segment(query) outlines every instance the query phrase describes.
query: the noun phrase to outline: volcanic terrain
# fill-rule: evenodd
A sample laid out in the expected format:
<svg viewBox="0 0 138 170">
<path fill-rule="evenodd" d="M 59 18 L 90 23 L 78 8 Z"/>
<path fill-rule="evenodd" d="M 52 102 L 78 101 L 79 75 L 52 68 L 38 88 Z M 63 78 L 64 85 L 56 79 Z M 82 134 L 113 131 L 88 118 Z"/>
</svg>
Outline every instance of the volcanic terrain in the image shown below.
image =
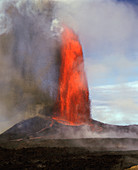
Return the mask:
<svg viewBox="0 0 138 170">
<path fill-rule="evenodd" d="M 138 125 L 122 126 L 118 126 L 105 124 L 92 119 L 90 112 L 90 103 L 88 85 L 84 67 L 84 61 L 82 47 L 77 35 L 71 27 L 60 24 L 60 27 L 62 31 L 57 39 L 60 45 L 59 54 L 54 57 L 50 62 L 54 60 L 54 65 L 50 71 L 55 67 L 59 68 L 59 75 L 57 74 L 55 80 L 53 75 L 53 80 L 50 85 L 49 80 L 45 79 L 45 85 L 39 94 L 40 87 L 36 80 L 44 78 L 37 74 L 35 81 L 32 78 L 29 82 L 29 90 L 23 91 L 21 87 L 22 83 L 15 86 L 15 93 L 19 95 L 18 99 L 19 105 L 25 102 L 29 108 L 30 100 L 20 100 L 21 96 L 27 96 L 28 92 L 32 94 L 32 89 L 33 87 L 30 82 L 33 81 L 37 88 L 33 91 L 35 95 L 31 95 L 34 102 L 34 107 L 43 103 L 46 107 L 51 99 L 52 103 L 50 107 L 45 110 L 43 115 L 36 116 L 22 121 L 18 123 L 0 135 L 0 169 L 47 169 L 62 170 L 73 169 L 117 170 L 122 170 L 138 164 Z M 14 29 L 15 35 L 19 32 L 21 36 L 17 36 L 17 46 L 14 50 L 14 64 L 16 67 L 15 62 L 21 54 L 28 56 L 32 59 L 37 54 L 38 62 L 41 56 L 39 53 L 44 50 L 43 55 L 45 59 L 44 66 L 48 63 L 45 54 L 51 46 L 45 46 L 52 43 L 43 40 L 41 35 L 40 42 L 36 38 L 32 39 L 33 33 L 30 37 L 31 28 L 33 30 L 36 26 L 32 24 L 29 25 L 23 34 L 19 31 L 27 24 L 25 24 L 17 29 Z M 17 53 L 20 51 L 20 43 L 26 34 L 26 30 L 30 30 L 24 44 L 29 41 L 31 44 L 34 39 L 35 45 L 31 45 L 30 48 L 24 48 L 32 51 L 27 55 L 26 50 L 21 53 Z M 25 79 L 25 84 L 27 84 L 28 78 L 28 69 L 25 68 L 28 67 L 32 75 L 30 60 L 23 60 L 23 68 L 21 72 L 21 79 Z M 53 98 L 49 95 L 51 94 L 46 87 L 53 86 L 57 82 L 57 88 Z M 37 40 L 39 44 L 42 40 L 42 42 L 41 46 L 45 48 L 37 51 L 36 44 Z M 39 64 L 33 60 L 32 65 L 36 69 Z M 46 16 L 50 16 L 50 24 L 53 18 L 50 14 Z M 40 97 L 46 94 L 46 99 L 42 97 L 42 103 Z M 44 71 L 39 73 L 46 75 L 47 71 Z M 40 30 L 35 32 L 39 33 L 44 32 Z M 39 11 L 39 17 L 43 14 Z M 48 12 L 52 13 L 51 7 Z M 15 97 L 17 95 L 13 95 L 13 102 Z M 50 27 L 47 32 L 50 34 Z M 26 17 L 23 21 L 28 21 Z M 38 19 L 33 21 L 37 23 Z M 18 13 L 17 11 L 13 12 L 13 17 L 15 12 Z M 19 73 L 19 70 L 14 71 Z M 9 12 L 12 11 L 10 8 Z M 19 25 L 18 23 L 15 28 Z M 24 105 L 21 107 L 25 108 Z"/>
<path fill-rule="evenodd" d="M 15 125 L 5 132 L 0 135 L 0 168 L 3 169 L 86 169 L 105 170 L 109 169 L 117 170 L 121 170 L 138 164 L 138 126 L 119 126 L 104 124 L 100 122 L 93 120 L 92 126 L 88 125 L 73 126 L 67 125 L 60 123 L 55 120 L 48 118 L 35 117 L 23 121 Z"/>
</svg>

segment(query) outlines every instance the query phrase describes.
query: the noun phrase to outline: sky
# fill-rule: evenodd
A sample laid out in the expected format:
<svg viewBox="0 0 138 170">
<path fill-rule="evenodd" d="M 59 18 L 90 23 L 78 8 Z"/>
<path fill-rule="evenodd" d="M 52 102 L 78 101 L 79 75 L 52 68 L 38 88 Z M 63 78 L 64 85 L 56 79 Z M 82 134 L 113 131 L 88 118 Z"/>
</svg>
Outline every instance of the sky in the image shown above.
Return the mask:
<svg viewBox="0 0 138 170">
<path fill-rule="evenodd" d="M 85 65 L 88 81 L 90 93 L 91 105 L 91 116 L 95 119 L 105 123 L 120 125 L 138 124 L 138 38 L 138 0 L 91 0 L 85 1 L 81 0 L 75 1 L 67 1 L 69 8 L 62 8 L 66 11 L 71 14 L 74 18 L 74 23 L 70 26 L 76 29 L 83 47 Z M 64 14 L 66 19 L 62 18 L 65 23 L 68 17 Z M 60 18 L 62 16 L 64 12 L 63 13 L 61 9 Z"/>
<path fill-rule="evenodd" d="M 60 0 L 55 0 L 59 2 L 55 9 L 54 13 L 55 17 L 54 20 L 57 19 L 62 23 L 64 23 L 72 28 L 78 35 L 83 48 L 85 67 L 88 81 L 91 103 L 91 117 L 96 120 L 106 123 L 120 125 L 138 124 L 138 37 L 138 6 L 136 0 Z M 21 13 L 19 17 L 12 18 L 15 22 L 11 24 L 12 20 L 6 15 L 4 15 L 2 9 L 0 15 L 0 35 L 10 32 L 10 31 L 15 23 L 14 28 L 18 27 L 17 30 L 18 38 L 22 40 L 18 45 L 19 49 L 18 53 L 21 58 L 20 62 L 22 63 L 23 56 L 27 54 L 29 56 L 34 56 L 33 63 L 31 58 L 26 59 L 33 65 L 27 66 L 33 70 L 37 78 L 41 73 L 41 81 L 43 84 L 44 88 L 50 85 L 52 89 L 51 81 L 53 85 L 56 69 L 52 69 L 54 68 L 52 63 L 54 59 L 50 57 L 51 55 L 51 46 L 50 42 L 45 48 L 46 41 L 44 37 L 49 34 L 49 27 L 50 23 L 46 23 L 44 15 L 37 15 L 29 5 L 28 0 L 0 0 L 0 4 L 4 2 L 6 5 L 10 2 L 17 2 L 16 4 Z M 22 112 L 19 115 L 18 112 L 11 112 L 7 114 L 6 110 L 0 99 L 0 132 L 13 125 L 23 119 Z M 30 41 L 29 37 L 32 23 L 34 24 L 33 31 L 37 34 L 36 41 Z M 0 75 L 5 74 L 3 63 L 7 60 L 7 56 L 1 60 L 1 70 Z M 50 68 L 50 74 L 47 74 L 49 81 L 45 81 L 45 69 Z M 9 75 L 10 68 L 6 63 L 6 71 Z M 2 77 L 7 80 L 10 76 L 6 75 Z M 46 52 L 48 57 L 45 62 L 45 56 Z M 36 4 L 41 0 L 35 0 Z M 43 0 L 41 2 L 45 2 L 48 0 Z M 3 25 L 3 20 L 6 21 Z M 22 34 L 19 33 L 21 29 Z M 22 24 L 26 21 L 25 25 Z M 3 82 L 3 78 L 0 82 Z M 26 39 L 28 40 L 26 44 Z M 39 4 L 38 8 L 40 8 Z"/>
<path fill-rule="evenodd" d="M 92 111 L 91 113 L 93 118 L 106 123 L 119 125 L 138 124 L 138 42 L 136 38 L 138 35 L 138 17 L 136 12 L 134 12 L 136 7 L 135 2 L 137 1 L 130 0 L 132 1 L 123 2 L 123 4 L 116 4 L 120 7 L 110 5 L 108 4 L 111 8 L 106 12 L 101 9 L 99 9 L 100 14 L 96 16 L 100 23 L 97 26 L 102 37 L 94 37 L 98 41 L 97 38 L 99 38 L 99 42 L 96 42 L 99 45 L 94 45 L 94 41 L 89 47 L 85 46 L 84 45 L 85 64 L 89 85 Z M 129 2 L 133 5 L 129 7 L 125 6 Z M 104 23 L 101 22 L 105 19 Z M 113 12 L 109 10 L 113 10 Z"/>
</svg>

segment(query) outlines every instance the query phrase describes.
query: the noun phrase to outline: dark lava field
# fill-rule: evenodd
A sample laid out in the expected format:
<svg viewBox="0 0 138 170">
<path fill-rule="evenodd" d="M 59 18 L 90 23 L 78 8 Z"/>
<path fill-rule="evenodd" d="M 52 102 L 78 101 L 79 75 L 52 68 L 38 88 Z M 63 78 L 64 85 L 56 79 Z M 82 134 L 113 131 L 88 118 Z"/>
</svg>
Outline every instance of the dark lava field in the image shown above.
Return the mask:
<svg viewBox="0 0 138 170">
<path fill-rule="evenodd" d="M 37 169 L 56 170 L 67 170 L 71 169 L 78 170 L 119 170 L 124 170 L 130 167 L 138 164 L 138 140 L 137 136 L 138 132 L 138 126 L 128 126 L 124 127 L 109 125 L 104 124 L 99 122 L 93 121 L 92 129 L 85 126 L 68 126 L 64 125 L 52 120 L 36 117 L 21 122 L 15 125 L 2 134 L 0 136 L 0 170 L 6 169 L 7 170 L 11 169 L 14 170 L 23 169 L 27 170 L 31 169 L 33 170 Z M 99 128 L 103 130 L 96 133 L 99 137 L 94 136 L 95 134 L 93 130 L 99 129 Z M 89 138 L 82 135 L 86 133 L 92 130 Z M 125 134 L 126 136 L 121 137 L 120 133 L 121 134 Z M 109 133 L 109 136 L 104 137 L 104 135 Z M 111 136 L 114 134 L 116 137 Z"/>
</svg>

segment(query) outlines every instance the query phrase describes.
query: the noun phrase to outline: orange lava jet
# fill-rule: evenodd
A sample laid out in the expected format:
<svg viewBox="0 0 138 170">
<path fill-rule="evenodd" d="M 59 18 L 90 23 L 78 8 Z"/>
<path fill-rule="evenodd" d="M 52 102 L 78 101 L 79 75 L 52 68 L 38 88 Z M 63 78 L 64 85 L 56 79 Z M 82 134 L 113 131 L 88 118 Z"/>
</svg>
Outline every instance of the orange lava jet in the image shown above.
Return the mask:
<svg viewBox="0 0 138 170">
<path fill-rule="evenodd" d="M 61 39 L 62 42 L 61 47 L 61 63 L 59 81 L 59 87 L 57 100 L 56 107 L 56 112 L 53 118 L 54 119 L 55 119 L 61 123 L 63 123 L 67 125 L 80 125 L 86 123 L 88 123 L 90 119 L 90 104 L 88 86 L 86 76 L 84 69 L 84 64 L 82 48 L 77 35 L 73 32 L 73 30 L 67 27 L 64 27 L 64 31 L 62 32 Z"/>
</svg>

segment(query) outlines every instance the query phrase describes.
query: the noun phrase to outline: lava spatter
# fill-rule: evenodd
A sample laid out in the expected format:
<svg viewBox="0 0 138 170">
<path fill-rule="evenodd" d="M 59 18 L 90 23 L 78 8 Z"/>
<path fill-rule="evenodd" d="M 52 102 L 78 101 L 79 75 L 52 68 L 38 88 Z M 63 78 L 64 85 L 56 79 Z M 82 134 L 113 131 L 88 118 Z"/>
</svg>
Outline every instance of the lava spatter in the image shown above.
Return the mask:
<svg viewBox="0 0 138 170">
<path fill-rule="evenodd" d="M 83 124 L 89 121 L 90 117 L 90 104 L 88 86 L 86 76 L 84 69 L 84 64 L 82 48 L 77 35 L 75 34 L 73 30 L 67 27 L 64 27 L 64 31 L 62 32 L 61 39 L 62 42 L 61 47 L 61 64 L 60 68 L 59 85 L 57 101 L 56 106 L 57 109 L 55 114 L 53 118 L 62 123 L 72 125 L 78 125 Z"/>
</svg>

